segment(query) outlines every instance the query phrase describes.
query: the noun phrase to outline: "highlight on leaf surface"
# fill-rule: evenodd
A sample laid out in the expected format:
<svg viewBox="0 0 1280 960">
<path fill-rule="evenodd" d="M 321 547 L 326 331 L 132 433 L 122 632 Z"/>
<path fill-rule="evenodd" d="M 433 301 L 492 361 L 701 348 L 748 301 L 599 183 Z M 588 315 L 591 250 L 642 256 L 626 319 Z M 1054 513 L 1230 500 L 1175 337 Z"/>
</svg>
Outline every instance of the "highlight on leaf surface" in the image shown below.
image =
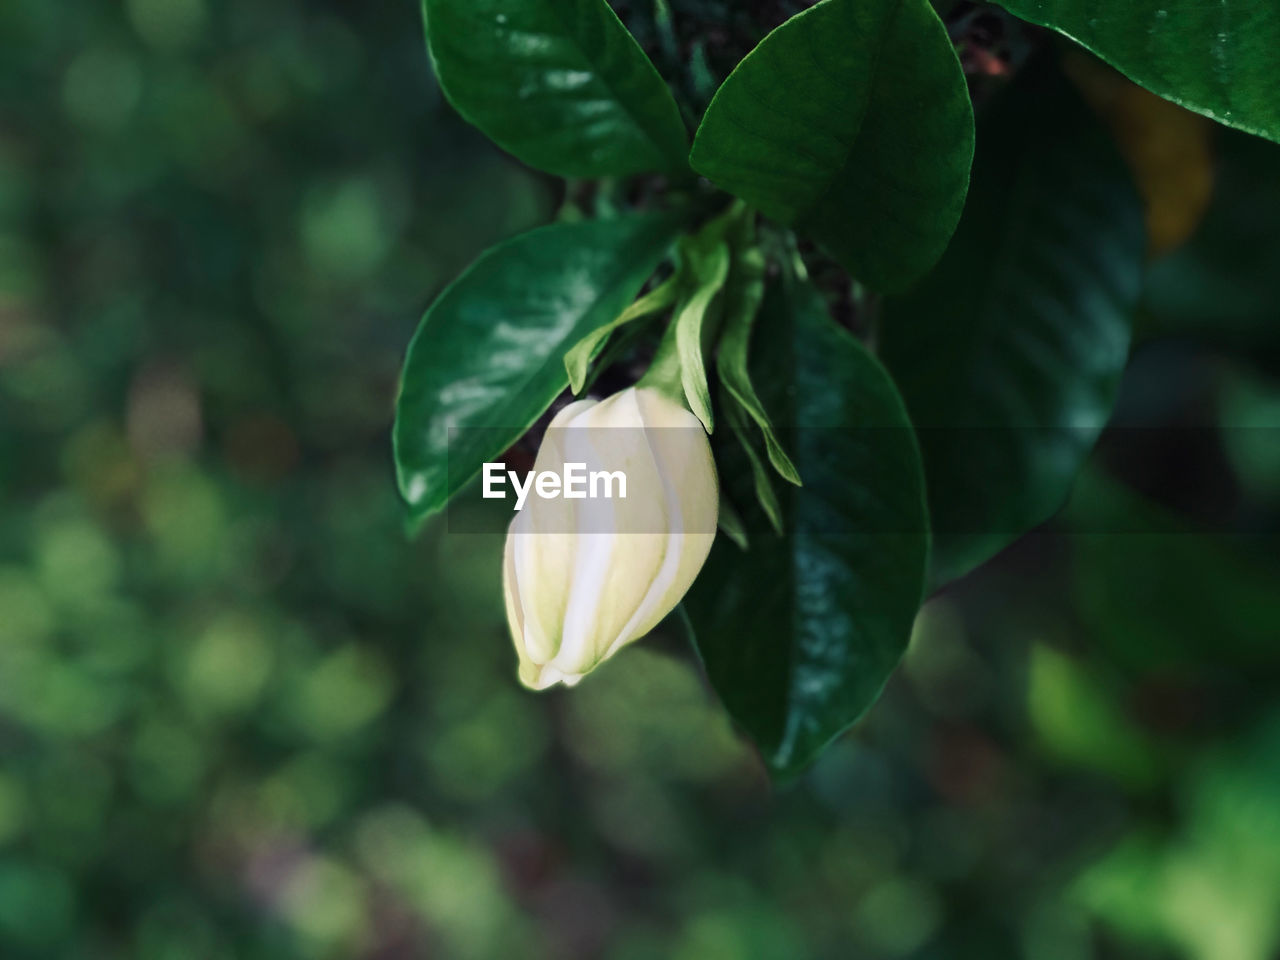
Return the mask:
<svg viewBox="0 0 1280 960">
<path fill-rule="evenodd" d="M 680 173 L 687 170 L 688 137 L 676 103 L 659 74 L 605 0 L 424 0 L 428 44 L 441 88 L 455 109 L 494 141 L 529 166 L 566 178 L 596 178 L 648 172 Z"/>
<path fill-rule="evenodd" d="M 526 431 L 568 384 L 564 355 L 587 334 L 611 321 L 627 307 L 667 253 L 683 222 L 677 214 L 640 214 L 609 220 L 555 224 L 525 233 L 487 251 L 437 298 L 426 312 L 409 347 L 402 374 L 394 430 L 394 453 L 400 490 L 415 521 L 441 510 L 451 497 Z"/>
<path fill-rule="evenodd" d="M 1130 0 L 1102 3 L 1092 0 L 996 0 L 1014 15 L 1062 33 L 1156 94 L 1221 123 L 1280 142 L 1280 98 L 1276 92 L 1276 51 L 1280 49 L 1280 6 L 1272 0 Z"/>
</svg>

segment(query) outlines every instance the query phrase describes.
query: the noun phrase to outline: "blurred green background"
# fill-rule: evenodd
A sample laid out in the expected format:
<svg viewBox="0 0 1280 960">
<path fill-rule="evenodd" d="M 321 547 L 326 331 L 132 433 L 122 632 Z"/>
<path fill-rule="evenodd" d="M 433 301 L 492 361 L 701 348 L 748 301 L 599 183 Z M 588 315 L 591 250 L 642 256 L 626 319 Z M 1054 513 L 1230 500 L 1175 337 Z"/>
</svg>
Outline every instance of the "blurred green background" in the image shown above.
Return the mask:
<svg viewBox="0 0 1280 960">
<path fill-rule="evenodd" d="M 432 82 L 415 4 L 314 0 L 10 0 L 0 6 L 0 957 L 167 960 L 486 957 L 717 960 L 944 958 L 1271 960 L 1280 955 L 1280 595 L 1273 534 L 1280 529 L 1280 280 L 1280 150 L 1235 134 L 1215 137 L 1216 197 L 1194 239 L 1157 264 L 1118 421 L 1064 519 L 926 605 L 907 659 L 872 714 L 793 787 L 774 791 L 713 700 L 681 638 L 656 636 L 621 656 L 576 690 L 534 696 L 519 688 L 501 610 L 498 539 L 428 532 L 410 541 L 392 480 L 388 433 L 401 354 L 428 299 L 486 245 L 555 215 L 560 188 L 510 162 L 448 110 Z M 1138 517 L 1141 534 L 1099 534 Z"/>
</svg>

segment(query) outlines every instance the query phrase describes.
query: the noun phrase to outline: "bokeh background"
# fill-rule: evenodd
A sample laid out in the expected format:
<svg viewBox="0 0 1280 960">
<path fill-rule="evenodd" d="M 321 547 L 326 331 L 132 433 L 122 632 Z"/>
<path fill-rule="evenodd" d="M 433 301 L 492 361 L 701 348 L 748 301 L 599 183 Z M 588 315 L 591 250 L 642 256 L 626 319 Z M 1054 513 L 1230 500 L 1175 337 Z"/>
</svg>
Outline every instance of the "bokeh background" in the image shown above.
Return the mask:
<svg viewBox="0 0 1280 960">
<path fill-rule="evenodd" d="M 926 605 L 908 656 L 880 703 L 797 784 L 774 790 L 711 696 L 682 637 L 657 636 L 619 657 L 576 690 L 533 696 L 519 687 L 501 613 L 498 540 L 429 530 L 411 540 L 395 493 L 388 438 L 399 359 L 426 302 L 486 245 L 556 215 L 563 188 L 512 163 L 451 113 L 432 83 L 415 3 L 326 0 L 11 0 L 0 5 L 0 957 L 81 960 L 387 960 L 424 957 L 726 960 L 944 958 L 1274 960 L 1280 952 L 1280 595 L 1275 533 L 1280 521 L 1280 148 L 1172 114 L 1116 81 L 1102 82 L 1098 108 L 1142 120 L 1132 147 L 1160 243 L 1117 421 L 1064 517 Z M 1004 19 L 963 3 L 950 18 L 972 73 L 999 78 Z M 725 37 L 713 31 L 677 84 L 705 90 Z M 706 19 L 731 19 L 725 3 L 688 1 Z"/>
</svg>

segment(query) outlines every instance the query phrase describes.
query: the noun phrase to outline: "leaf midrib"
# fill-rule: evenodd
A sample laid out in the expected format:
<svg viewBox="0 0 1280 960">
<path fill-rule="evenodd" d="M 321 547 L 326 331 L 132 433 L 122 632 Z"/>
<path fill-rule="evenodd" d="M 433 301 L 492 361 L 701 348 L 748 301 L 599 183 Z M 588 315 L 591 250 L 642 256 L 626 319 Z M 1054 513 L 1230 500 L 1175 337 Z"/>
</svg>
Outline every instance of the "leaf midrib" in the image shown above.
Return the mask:
<svg viewBox="0 0 1280 960">
<path fill-rule="evenodd" d="M 670 169 L 676 165 L 675 158 L 669 157 L 665 148 L 656 138 L 647 124 L 642 122 L 629 103 L 621 96 L 616 88 L 589 53 L 578 35 L 564 19 L 564 13 L 556 3 L 547 3 L 548 7 L 571 41 L 574 48 L 586 63 L 590 65 L 592 74 L 610 94 L 613 101 L 619 105 L 622 111 L 642 133 L 660 160 L 664 169 Z M 643 61 L 642 72 L 657 78 L 669 98 L 671 93 L 666 88 L 666 83 L 625 26 L 604 0 L 593 0 L 598 5 L 595 15 L 608 24 L 605 33 L 616 27 L 624 33 L 623 44 L 629 49 L 640 54 Z M 677 108 L 676 117 L 680 116 Z"/>
<path fill-rule="evenodd" d="M 852 141 L 841 164 L 826 178 L 823 188 L 796 218 L 796 222 L 803 221 L 819 207 L 822 200 L 832 192 L 836 183 L 844 174 L 856 154 L 864 123 L 877 89 L 877 80 L 888 43 L 888 38 L 906 0 L 894 0 L 891 10 L 881 23 L 871 61 L 868 93 L 862 104 L 852 136 Z M 821 70 L 821 66 L 815 58 L 811 57 L 812 62 Z"/>
</svg>

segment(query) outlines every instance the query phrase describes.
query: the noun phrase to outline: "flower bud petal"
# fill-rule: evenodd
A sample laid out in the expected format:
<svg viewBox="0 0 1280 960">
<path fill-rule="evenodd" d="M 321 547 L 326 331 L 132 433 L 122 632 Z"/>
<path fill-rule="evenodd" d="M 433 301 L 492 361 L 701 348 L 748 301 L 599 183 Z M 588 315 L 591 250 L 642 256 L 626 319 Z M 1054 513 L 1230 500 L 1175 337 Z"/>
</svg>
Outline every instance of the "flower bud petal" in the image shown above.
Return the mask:
<svg viewBox="0 0 1280 960">
<path fill-rule="evenodd" d="M 513 521 L 512 530 L 522 535 L 508 537 L 508 544 L 512 545 L 513 583 L 520 587 L 516 595 L 520 604 L 522 645 L 529 657 L 541 664 L 551 660 L 559 648 L 577 540 L 573 534 L 571 501 L 561 500 L 538 501 L 536 492 L 531 490 L 524 508 Z M 578 415 L 595 406 L 597 401 L 585 400 L 567 405 L 550 423 L 546 439 L 535 460 L 535 473 L 559 468 L 564 459 L 565 428 Z M 539 508 L 531 508 L 536 500 Z M 517 628 L 512 624 L 513 636 Z"/>
<path fill-rule="evenodd" d="M 645 635 L 673 610 L 691 586 L 705 561 L 714 540 L 719 499 L 718 483 L 710 447 L 701 433 L 701 423 L 695 415 L 655 391 L 641 389 L 636 391 L 656 467 L 663 484 L 668 513 L 667 520 L 668 538 L 666 563 L 650 590 L 621 644 Z M 702 443 L 688 442 L 691 437 L 701 437 Z"/>
<path fill-rule="evenodd" d="M 535 471 L 560 471 L 566 463 L 584 464 L 587 471 L 622 472 L 626 478 L 626 498 L 544 499 L 532 494 L 509 528 L 504 561 L 504 590 L 508 620 L 519 658 L 521 683 L 539 690 L 559 682 L 570 686 L 618 649 L 652 630 L 682 599 L 705 561 L 715 534 L 718 491 L 711 449 L 698 419 L 680 404 L 649 388 L 630 388 L 602 402 L 581 401 L 566 408 L 553 421 L 535 463 Z"/>
</svg>

